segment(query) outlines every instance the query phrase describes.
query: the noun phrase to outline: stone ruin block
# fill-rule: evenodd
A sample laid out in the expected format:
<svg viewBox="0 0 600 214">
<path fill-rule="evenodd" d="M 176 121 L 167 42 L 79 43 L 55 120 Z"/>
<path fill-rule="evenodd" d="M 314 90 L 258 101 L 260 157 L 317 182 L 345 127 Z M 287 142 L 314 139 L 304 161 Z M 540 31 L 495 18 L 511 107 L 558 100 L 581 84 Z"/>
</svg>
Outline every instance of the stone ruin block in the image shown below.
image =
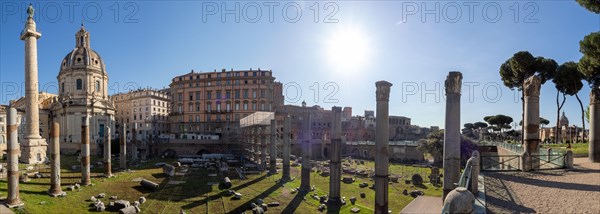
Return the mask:
<svg viewBox="0 0 600 214">
<path fill-rule="evenodd" d="M 171 176 L 175 176 L 175 167 L 173 165 L 165 164 L 163 167 L 163 173 L 167 175 L 173 177 Z"/>
</svg>

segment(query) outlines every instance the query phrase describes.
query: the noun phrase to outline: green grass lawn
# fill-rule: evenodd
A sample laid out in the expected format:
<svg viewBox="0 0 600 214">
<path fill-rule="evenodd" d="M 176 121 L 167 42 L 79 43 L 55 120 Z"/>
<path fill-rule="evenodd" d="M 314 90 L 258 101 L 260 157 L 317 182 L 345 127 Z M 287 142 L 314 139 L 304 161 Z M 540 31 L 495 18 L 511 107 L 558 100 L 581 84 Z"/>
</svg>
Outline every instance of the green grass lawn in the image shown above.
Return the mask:
<svg viewBox="0 0 600 214">
<path fill-rule="evenodd" d="M 154 167 L 154 163 L 159 162 L 169 163 L 174 160 L 156 159 L 133 169 L 129 172 L 117 172 L 113 178 L 102 178 L 99 168 L 93 168 L 92 186 L 87 186 L 72 192 L 67 190 L 68 196 L 61 198 L 54 198 L 45 194 L 49 187 L 49 178 L 33 179 L 28 183 L 20 184 L 20 198 L 25 202 L 25 206 L 20 209 L 13 209 L 17 213 L 82 213 L 93 212 L 90 206 L 89 198 L 100 193 L 106 193 L 107 198 L 101 199 L 108 207 L 108 197 L 114 195 L 121 199 L 128 200 L 132 202 L 142 196 L 147 197 L 147 202 L 140 206 L 143 213 L 177 213 L 182 209 L 189 213 L 240 213 L 250 208 L 250 204 L 260 198 L 264 199 L 265 203 L 276 201 L 282 204 L 278 207 L 270 207 L 267 213 L 280 213 L 292 211 L 296 213 L 318 213 L 319 201 L 309 196 L 315 193 L 325 195 L 329 190 L 329 177 L 324 177 L 315 172 L 311 173 L 311 185 L 315 185 L 316 190 L 305 195 L 298 193 L 292 193 L 290 189 L 300 187 L 300 167 L 292 167 L 291 174 L 294 180 L 283 184 L 278 182 L 281 173 L 270 176 L 265 174 L 251 175 L 245 180 L 241 180 L 233 173 L 229 175 L 233 183 L 232 189 L 244 195 L 241 200 L 235 200 L 216 186 L 208 186 L 206 182 L 218 182 L 218 178 L 208 176 L 209 172 L 205 169 L 191 169 L 189 174 L 168 178 L 162 174 L 162 168 Z M 391 174 L 402 175 L 399 183 L 391 183 L 389 187 L 389 207 L 395 214 L 414 199 L 410 196 L 402 195 L 402 190 L 421 190 L 430 196 L 442 196 L 442 187 L 435 187 L 428 183 L 420 187 L 405 184 L 403 180 L 409 178 L 413 173 L 420 173 L 426 182 L 430 180 L 425 177 L 430 174 L 430 169 L 396 164 L 392 164 L 389 169 Z M 361 207 L 361 213 L 373 213 L 375 191 L 368 188 L 359 188 L 361 182 L 374 183 L 368 178 L 355 177 L 356 182 L 349 184 L 341 183 L 341 194 L 348 201 L 347 205 L 341 207 L 340 213 L 350 213 L 350 209 L 354 207 Z M 68 185 L 80 180 L 80 173 L 70 171 L 71 165 L 78 165 L 74 156 L 62 156 L 63 166 L 62 181 L 64 191 Z M 140 186 L 136 178 L 144 178 L 160 184 L 160 189 L 156 192 L 147 191 Z M 366 160 L 364 165 L 352 165 L 351 167 L 359 169 L 373 169 L 374 162 Z M 5 198 L 7 186 L 5 179 L 0 179 L 0 198 Z M 350 196 L 358 199 L 355 206 L 349 203 Z M 366 198 L 362 199 L 359 194 L 365 192 Z M 93 158 L 91 163 L 96 163 L 100 158 Z M 112 166 L 116 167 L 118 163 L 114 162 Z"/>
<path fill-rule="evenodd" d="M 587 157 L 588 155 L 589 147 L 589 143 L 574 143 L 576 144 L 571 144 L 571 149 L 575 157 Z M 550 147 L 555 151 L 562 152 L 562 153 L 566 152 L 568 144 L 544 144 L 541 146 L 546 147 Z"/>
</svg>

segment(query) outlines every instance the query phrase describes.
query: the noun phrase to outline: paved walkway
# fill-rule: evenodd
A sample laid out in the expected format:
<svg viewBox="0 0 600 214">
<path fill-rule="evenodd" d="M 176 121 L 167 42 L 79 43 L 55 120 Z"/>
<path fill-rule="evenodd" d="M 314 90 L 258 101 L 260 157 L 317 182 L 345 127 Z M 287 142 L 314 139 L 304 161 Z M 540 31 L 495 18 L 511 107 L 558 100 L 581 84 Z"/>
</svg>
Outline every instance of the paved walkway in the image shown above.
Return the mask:
<svg viewBox="0 0 600 214">
<path fill-rule="evenodd" d="M 567 170 L 546 170 L 531 172 L 485 172 L 485 182 L 487 211 L 491 213 L 600 213 L 600 163 L 592 163 L 586 158 L 575 158 L 575 169 Z"/>
<path fill-rule="evenodd" d="M 6 206 L 2 203 L 0 203 L 0 214 L 13 214 L 15 213 Z"/>
<path fill-rule="evenodd" d="M 441 197 L 425 196 L 420 196 L 416 198 L 403 209 L 400 213 L 403 214 L 415 214 L 417 213 L 422 214 L 426 214 L 433 213 L 437 214 L 441 213 L 442 209 L 442 205 L 443 205 Z"/>
</svg>

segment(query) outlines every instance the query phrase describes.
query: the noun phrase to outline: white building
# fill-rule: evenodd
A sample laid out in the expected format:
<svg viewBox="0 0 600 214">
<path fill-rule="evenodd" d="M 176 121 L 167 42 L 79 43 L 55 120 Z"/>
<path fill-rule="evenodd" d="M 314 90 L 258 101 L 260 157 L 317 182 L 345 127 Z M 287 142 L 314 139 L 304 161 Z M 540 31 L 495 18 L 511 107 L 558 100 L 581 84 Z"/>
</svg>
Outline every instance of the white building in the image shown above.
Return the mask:
<svg viewBox="0 0 600 214">
<path fill-rule="evenodd" d="M 115 119 L 117 127 L 120 127 L 124 122 L 127 126 L 127 130 L 130 130 L 135 124 L 137 127 L 137 135 L 138 140 L 154 139 L 155 138 L 169 133 L 169 123 L 168 116 L 170 112 L 170 96 L 162 91 L 149 89 L 141 89 L 126 93 L 122 93 L 110 96 L 115 104 L 116 112 Z"/>
<path fill-rule="evenodd" d="M 61 62 L 60 71 L 57 78 L 59 86 L 58 96 L 51 107 L 50 112 L 53 116 L 54 120 L 59 122 L 61 126 L 60 132 L 61 150 L 68 150 L 75 151 L 79 150 L 82 138 L 81 133 L 82 117 L 86 115 L 90 116 L 89 124 L 92 155 L 96 152 L 96 144 L 100 142 L 104 134 L 104 126 L 110 126 L 114 131 L 114 117 L 115 109 L 112 100 L 109 99 L 108 92 L 108 76 L 104 62 L 98 53 L 91 49 L 90 44 L 90 33 L 86 31 L 82 24 L 80 31 L 75 34 L 76 45 L 74 49 L 66 55 Z"/>
</svg>

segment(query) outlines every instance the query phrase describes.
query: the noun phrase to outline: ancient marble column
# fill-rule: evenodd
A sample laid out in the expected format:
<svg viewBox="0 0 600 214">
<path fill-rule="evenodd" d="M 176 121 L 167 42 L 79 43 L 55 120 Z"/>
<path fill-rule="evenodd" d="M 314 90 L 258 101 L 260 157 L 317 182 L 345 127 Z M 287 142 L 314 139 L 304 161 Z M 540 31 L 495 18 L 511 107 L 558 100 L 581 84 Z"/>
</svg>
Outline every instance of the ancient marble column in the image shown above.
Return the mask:
<svg viewBox="0 0 600 214">
<path fill-rule="evenodd" d="M 311 129 L 310 131 L 311 123 L 311 117 L 310 112 L 305 112 L 303 120 L 303 126 L 302 130 L 304 135 L 301 144 L 302 151 L 301 174 L 301 180 L 300 191 L 309 191 L 311 187 L 310 185 L 310 181 L 311 165 L 310 161 L 311 155 Z"/>
<path fill-rule="evenodd" d="M 445 199 L 446 195 L 455 188 L 454 184 L 459 182 L 461 165 L 460 167 L 460 134 L 461 130 L 460 117 L 460 104 L 462 80 L 462 73 L 455 71 L 449 72 L 449 73 L 445 82 L 446 102 L 445 123 L 443 159 L 443 168 L 444 172 L 443 181 L 443 199 Z"/>
<path fill-rule="evenodd" d="M 270 174 L 276 174 L 277 172 L 276 168 L 277 148 L 277 124 L 274 118 L 272 121 L 271 119 L 270 132 L 271 132 L 270 139 L 270 149 L 269 153 L 270 157 L 269 165 L 270 169 Z"/>
<path fill-rule="evenodd" d="M 600 162 L 600 88 L 595 87 L 591 90 L 590 97 L 590 108 L 589 112 L 590 116 L 589 143 L 589 159 L 593 162 Z"/>
<path fill-rule="evenodd" d="M 111 130 L 109 125 L 106 125 L 105 128 L 104 135 L 105 133 L 104 140 L 104 164 L 103 162 L 104 168 L 104 176 L 107 177 L 112 177 L 112 168 L 111 163 L 112 165 L 111 158 Z"/>
<path fill-rule="evenodd" d="M 268 131 L 266 126 L 263 126 L 260 133 L 260 139 L 261 157 L 261 168 L 262 170 L 266 170 L 267 168 L 267 160 L 266 162 L 267 154 L 267 142 L 266 144 L 267 139 Z"/>
<path fill-rule="evenodd" d="M 254 127 L 253 132 L 253 141 L 254 155 L 254 159 L 255 163 L 259 164 L 260 156 L 260 142 L 259 144 L 260 132 L 261 132 L 260 127 Z"/>
<path fill-rule="evenodd" d="M 36 24 L 33 17 L 34 13 L 30 3 L 28 10 L 28 16 L 25 27 L 20 35 L 20 39 L 25 41 L 25 103 L 26 131 L 21 143 L 22 149 L 21 154 L 21 158 L 24 163 L 29 164 L 41 163 L 45 160 L 47 143 L 45 139 L 40 136 L 39 129 L 39 111 L 38 88 L 38 73 L 37 50 L 37 40 L 41 37 L 40 33 L 36 31 Z"/>
<path fill-rule="evenodd" d="M 284 121 L 283 140 L 282 138 L 283 143 L 282 147 L 283 157 L 282 180 L 286 181 L 291 180 L 290 171 L 290 142 L 291 132 L 290 134 L 291 128 L 291 117 L 288 115 L 284 117 Z"/>
<path fill-rule="evenodd" d="M 19 193 L 19 165 L 18 158 L 20 151 L 18 140 L 18 135 L 17 131 L 18 127 L 17 122 L 17 113 L 16 108 L 10 107 L 7 112 L 7 139 L 8 137 L 7 152 L 8 157 L 7 164 L 7 189 L 8 195 L 5 202 L 9 207 L 13 207 L 22 206 L 24 203 L 20 200 Z"/>
<path fill-rule="evenodd" d="M 132 156 L 131 158 L 132 162 L 137 160 L 138 153 L 137 142 L 137 123 L 134 123 L 134 124 L 131 130 L 132 135 L 131 135 L 132 137 L 130 143 L 131 141 L 132 152 Z"/>
<path fill-rule="evenodd" d="M 331 142 L 330 157 L 331 159 L 329 167 L 330 167 L 330 177 L 329 198 L 328 203 L 331 204 L 339 205 L 340 199 L 340 191 L 341 169 L 341 142 L 342 144 L 341 135 L 341 107 L 332 107 L 333 118 L 331 130 Z"/>
<path fill-rule="evenodd" d="M 119 137 L 120 135 L 119 145 L 120 143 L 120 156 L 119 154 L 120 166 L 121 170 L 123 170 L 127 168 L 126 161 L 126 135 L 127 137 L 126 130 L 126 124 L 124 123 L 122 123 L 121 131 Z"/>
<path fill-rule="evenodd" d="M 50 133 L 50 156 L 51 178 L 50 188 L 48 194 L 52 196 L 56 197 L 62 194 L 60 172 L 61 169 L 60 164 L 60 127 L 58 122 L 52 122 Z"/>
<path fill-rule="evenodd" d="M 532 155 L 538 154 L 538 147 L 540 142 L 539 131 L 540 122 L 539 117 L 539 99 L 541 83 L 541 79 L 535 75 L 525 80 L 523 87 L 524 91 L 524 103 L 525 107 L 524 118 L 524 151 L 521 157 L 521 171 L 527 171 L 534 169 L 539 168 L 539 157 L 532 159 Z"/>
<path fill-rule="evenodd" d="M 388 213 L 388 198 L 389 156 L 389 151 L 388 147 L 389 141 L 389 97 L 392 84 L 386 81 L 377 81 L 376 84 L 376 125 L 375 148 L 376 149 L 375 156 L 375 175 L 374 179 L 375 191 L 375 209 L 374 213 L 379 214 Z"/>
<path fill-rule="evenodd" d="M 90 178 L 90 143 L 89 120 L 89 115 L 85 114 L 82 118 L 82 127 L 81 125 L 82 132 L 81 136 L 82 140 L 81 145 L 81 173 L 82 171 L 81 185 L 91 185 Z"/>
</svg>

